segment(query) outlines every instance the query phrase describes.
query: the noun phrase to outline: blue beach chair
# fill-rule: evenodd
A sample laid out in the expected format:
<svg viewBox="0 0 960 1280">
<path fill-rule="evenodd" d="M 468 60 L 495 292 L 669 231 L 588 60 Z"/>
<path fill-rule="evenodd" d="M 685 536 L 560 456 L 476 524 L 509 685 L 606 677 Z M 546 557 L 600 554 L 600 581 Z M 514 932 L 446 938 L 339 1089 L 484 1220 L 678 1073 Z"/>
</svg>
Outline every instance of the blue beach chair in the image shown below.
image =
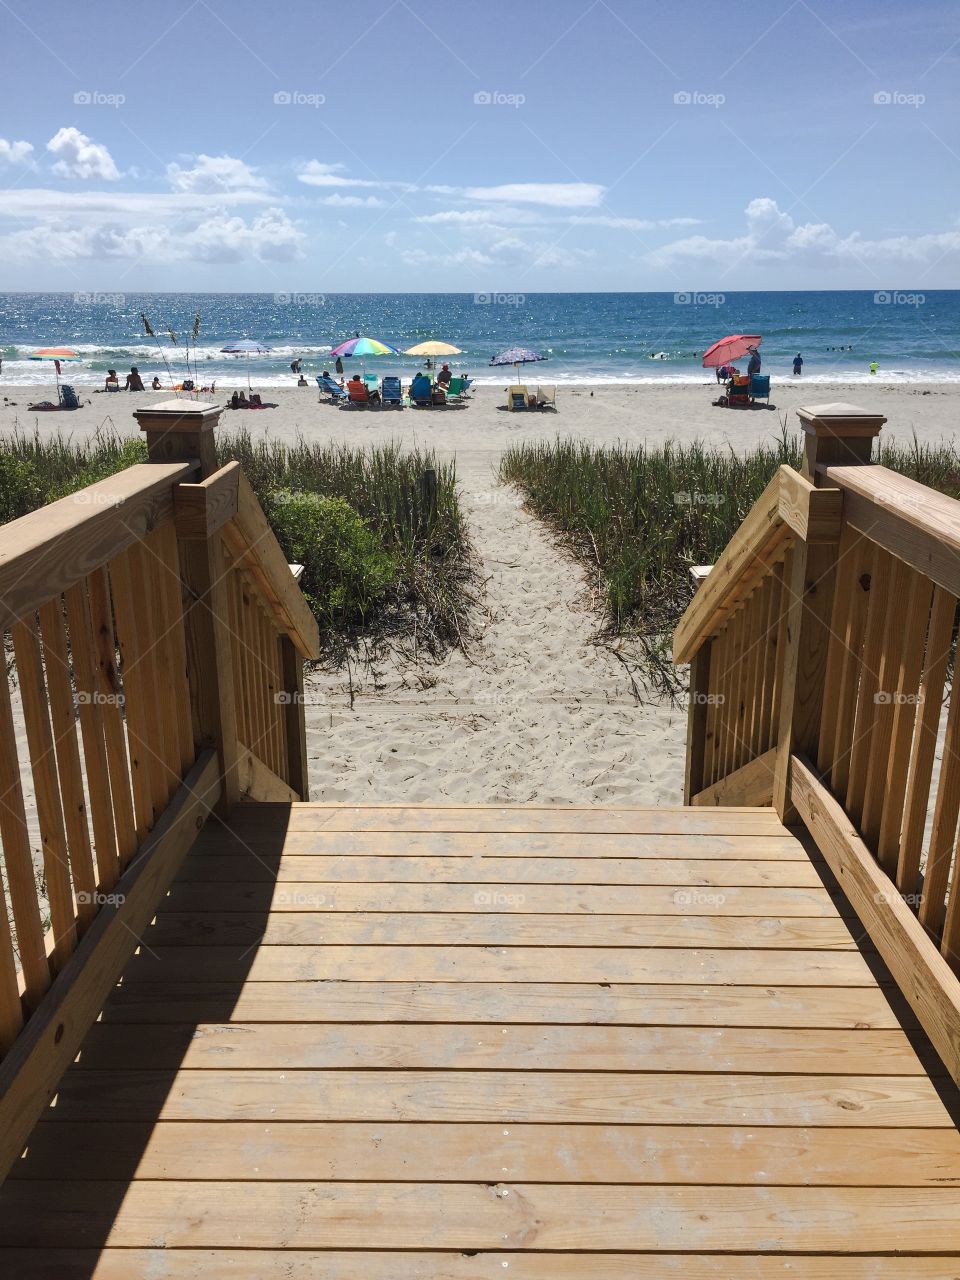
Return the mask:
<svg viewBox="0 0 960 1280">
<path fill-rule="evenodd" d="M 325 393 L 329 398 L 329 403 L 341 403 L 347 401 L 347 393 L 332 377 L 328 376 L 317 375 L 316 379 L 322 398 Z"/>
<path fill-rule="evenodd" d="M 750 379 L 749 392 L 751 403 L 759 399 L 764 399 L 769 405 L 770 385 L 770 375 L 753 374 Z"/>
<path fill-rule="evenodd" d="M 410 389 L 410 399 L 416 405 L 422 407 L 432 407 L 432 386 L 430 380 L 425 374 L 419 373 L 413 379 Z"/>
<path fill-rule="evenodd" d="M 400 378 L 395 376 L 387 376 L 382 379 L 382 403 L 384 407 L 391 406 L 403 408 L 403 398 Z"/>
</svg>

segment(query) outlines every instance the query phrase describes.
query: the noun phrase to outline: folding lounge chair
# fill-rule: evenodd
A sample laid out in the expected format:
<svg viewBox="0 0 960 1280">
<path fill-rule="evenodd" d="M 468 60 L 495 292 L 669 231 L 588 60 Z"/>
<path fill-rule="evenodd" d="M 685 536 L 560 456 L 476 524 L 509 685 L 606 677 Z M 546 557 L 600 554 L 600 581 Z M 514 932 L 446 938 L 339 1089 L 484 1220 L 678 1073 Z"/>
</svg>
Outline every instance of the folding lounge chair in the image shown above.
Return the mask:
<svg viewBox="0 0 960 1280">
<path fill-rule="evenodd" d="M 66 409 L 76 409 L 82 406 L 75 389 L 72 385 L 63 383 L 59 385 L 59 403 L 61 408 Z"/>
<path fill-rule="evenodd" d="M 316 380 L 322 397 L 326 393 L 332 403 L 346 402 L 347 394 L 334 379 L 317 375 Z"/>
<path fill-rule="evenodd" d="M 541 410 L 548 407 L 556 411 L 556 389 L 554 385 L 549 386 L 538 386 L 537 391 L 537 402 L 538 406 Z"/>
<path fill-rule="evenodd" d="M 754 374 L 750 379 L 749 393 L 751 402 L 754 402 L 759 399 L 764 399 L 769 405 L 770 385 L 770 375 Z"/>
<path fill-rule="evenodd" d="M 452 401 L 459 402 L 464 398 L 466 390 L 466 379 L 458 377 L 453 377 L 445 388 L 446 398 L 448 402 Z"/>
<path fill-rule="evenodd" d="M 388 406 L 403 407 L 403 398 L 400 378 L 393 376 L 383 377 L 382 386 L 382 402 L 384 407 Z"/>
<path fill-rule="evenodd" d="M 347 385 L 347 390 L 349 405 L 352 406 L 368 407 L 370 399 L 370 395 L 369 390 L 366 384 L 362 382 L 358 383 L 350 381 Z"/>
<path fill-rule="evenodd" d="M 429 379 L 424 375 L 413 378 L 410 389 L 410 397 L 413 404 L 419 407 L 432 407 L 432 387 Z"/>
<path fill-rule="evenodd" d="M 528 392 L 526 387 L 521 385 L 512 385 L 507 388 L 507 407 L 511 410 L 525 410 L 529 407 L 528 402 Z"/>
</svg>

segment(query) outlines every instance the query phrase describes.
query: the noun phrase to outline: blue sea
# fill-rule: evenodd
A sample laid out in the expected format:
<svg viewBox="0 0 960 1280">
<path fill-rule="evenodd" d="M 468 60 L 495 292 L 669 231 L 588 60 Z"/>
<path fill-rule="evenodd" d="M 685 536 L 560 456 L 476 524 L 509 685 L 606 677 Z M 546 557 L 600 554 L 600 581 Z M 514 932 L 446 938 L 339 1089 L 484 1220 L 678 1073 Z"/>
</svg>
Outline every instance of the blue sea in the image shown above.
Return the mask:
<svg viewBox="0 0 960 1280">
<path fill-rule="evenodd" d="M 403 349 L 431 337 L 454 343 L 464 352 L 450 361 L 455 372 L 470 372 L 480 384 L 502 385 L 507 371 L 489 368 L 489 359 L 504 348 L 521 345 L 547 355 L 548 363 L 538 367 L 538 380 L 565 383 L 702 383 L 715 377 L 699 363 L 702 352 L 720 336 L 741 332 L 762 334 L 763 371 L 788 378 L 796 352 L 803 354 L 805 382 L 857 382 L 871 380 L 870 362 L 878 363 L 877 379 L 896 383 L 960 381 L 960 291 L 889 290 L 880 292 L 853 291 L 709 293 L 429 294 L 0 294 L 0 385 L 52 383 L 52 365 L 27 359 L 37 346 L 69 346 L 84 358 L 64 368 L 64 378 L 80 385 L 100 385 L 108 367 L 124 373 L 135 363 L 146 380 L 158 372 L 165 385 L 196 374 L 200 383 L 244 385 L 249 373 L 259 386 L 291 385 L 290 361 L 300 357 L 308 378 L 326 367 L 329 347 L 359 332 Z M 222 354 L 220 348 L 239 338 L 251 338 L 271 348 L 267 354 L 248 360 Z M 385 357 L 364 362 L 369 371 L 409 375 L 418 367 L 416 359 Z M 201 322 L 197 345 L 186 349 L 197 313 Z M 140 313 L 145 313 L 158 338 L 147 337 Z"/>
</svg>

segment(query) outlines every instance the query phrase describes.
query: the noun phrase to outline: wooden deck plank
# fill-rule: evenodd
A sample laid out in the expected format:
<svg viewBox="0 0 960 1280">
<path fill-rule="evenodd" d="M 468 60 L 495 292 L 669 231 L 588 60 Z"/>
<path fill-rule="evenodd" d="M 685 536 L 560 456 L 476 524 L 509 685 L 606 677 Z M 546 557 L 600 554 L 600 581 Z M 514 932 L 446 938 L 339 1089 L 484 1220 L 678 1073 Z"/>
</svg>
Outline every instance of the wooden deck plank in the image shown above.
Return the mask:
<svg viewBox="0 0 960 1280">
<path fill-rule="evenodd" d="M 286 831 L 283 838 L 283 856 L 327 854 L 349 855 L 490 856 L 530 858 L 540 856 L 709 858 L 760 861 L 806 861 L 810 856 L 794 835 L 675 834 L 589 834 L 570 832 L 428 832 L 355 830 L 335 831 Z M 277 836 L 259 824 L 252 829 L 239 820 L 237 833 L 216 825 L 198 841 L 198 852 L 220 855 L 251 850 L 260 854 L 277 847 Z"/>
<path fill-rule="evenodd" d="M 449 1071 L 227 1070 L 133 1071 L 71 1071 L 63 1080 L 56 1104 L 48 1114 L 51 1123 L 97 1116 L 105 1123 L 115 1119 L 308 1121 L 335 1120 L 477 1121 L 583 1123 L 730 1125 L 825 1127 L 954 1128 L 953 1123 L 933 1084 L 925 1077 L 668 1073 Z"/>
<path fill-rule="evenodd" d="M 839 918 L 781 918 L 777 916 L 749 917 L 682 914 L 662 918 L 654 915 L 546 915 L 488 912 L 475 915 L 420 912 L 399 915 L 388 912 L 333 913 L 324 910 L 264 916 L 256 912 L 226 914 L 162 912 L 143 940 L 150 947 L 284 945 L 393 945 L 415 939 L 419 945 L 465 946 L 624 947 L 688 948 L 695 947 L 749 947 L 753 949 L 855 950 L 858 945 L 850 924 Z"/>
<path fill-rule="evenodd" d="M 441 857 L 303 855 L 289 858 L 254 852 L 207 858 L 197 849 L 186 860 L 181 873 L 181 882 L 276 882 L 295 881 L 452 883 L 482 879 L 502 883 L 677 885 L 784 887 L 818 887 L 823 884 L 817 869 L 811 862 L 752 862 L 745 860 L 608 858 L 604 859 L 551 858 Z"/>
<path fill-rule="evenodd" d="M 502 1026 L 482 1024 L 356 1026 L 214 1023 L 196 1027 L 190 1024 L 159 1026 L 100 1024 L 91 1029 L 75 1070 L 212 1069 L 404 1069 L 750 1073 L 821 1074 L 827 1061 L 832 1074 L 925 1076 L 926 1071 L 908 1037 L 901 1031 L 856 1031 L 797 1029 L 716 1029 L 677 1027 Z"/>
<path fill-rule="evenodd" d="M 897 1013 L 886 992 L 873 983 L 859 987 L 778 987 L 774 985 L 668 985 L 604 983 L 430 983 L 327 981 L 282 983 L 246 981 L 239 991 L 235 983 L 201 981 L 141 982 L 126 980 L 114 993 L 103 1012 L 103 1021 L 150 1023 L 245 1021 L 256 1022 L 438 1023 L 470 1021 L 515 1024 L 734 1026 L 884 1029 L 918 1025 L 909 1010 Z"/>
<path fill-rule="evenodd" d="M 871 970 L 861 954 L 847 951 L 769 950 L 760 965 L 754 950 L 728 948 L 670 949 L 567 947 L 560 964 L 554 949 L 533 947 L 317 946 L 220 947 L 211 945 L 203 949 L 202 970 L 206 979 L 272 982 L 307 981 L 437 981 L 564 982 L 705 983 L 747 984 L 753 981 L 783 985 L 865 986 L 870 982 Z M 143 947 L 130 961 L 125 972 L 133 980 L 190 980 L 198 974 L 198 953 L 195 947 Z"/>
<path fill-rule="evenodd" d="M 773 809 L 732 807 L 699 813 L 681 808 L 668 808 L 493 806 L 353 806 L 312 803 L 292 805 L 248 805 L 231 816 L 230 828 L 242 833 L 257 831 L 338 831 L 513 832 L 646 835 L 651 834 L 715 834 L 783 836 L 784 829 Z"/>
<path fill-rule="evenodd" d="M 479 1186 L 470 1184 L 149 1182 L 115 1185 L 77 1181 L 46 1183 L 42 1201 L 34 1184 L 11 1182 L 0 1208 L 0 1245 L 77 1247 L 101 1232 L 112 1247 L 232 1248 L 240 1237 L 248 1248 L 430 1248 L 544 1250 L 735 1251 L 855 1253 L 868 1244 L 871 1251 L 909 1251 L 926 1254 L 955 1250 L 960 1212 L 960 1188 L 787 1188 L 705 1187 L 574 1186 L 514 1183 Z M 112 1215 L 110 1192 L 123 1198 L 122 1213 Z"/>
<path fill-rule="evenodd" d="M 551 1183 L 793 1186 L 955 1186 L 960 1184 L 960 1136 L 955 1129 L 825 1129 L 720 1127 L 523 1124 L 258 1122 L 115 1122 L 108 1126 L 91 1121 L 38 1125 L 27 1154 L 11 1176 L 33 1180 L 57 1179 L 63 1175 L 62 1153 L 66 1146 L 79 1153 L 70 1170 L 72 1179 L 107 1180 L 133 1175 L 137 1180 L 222 1180 L 225 1169 L 237 1181 L 418 1181 L 429 1168 L 433 1182 L 495 1182 L 505 1179 Z"/>
<path fill-rule="evenodd" d="M 426 907 L 443 913 L 605 914 L 709 916 L 715 915 L 837 918 L 841 904 L 823 887 L 785 888 L 667 885 L 523 885 L 522 892 L 515 884 L 477 879 L 453 884 L 432 884 L 426 892 L 421 884 L 398 882 L 366 884 L 325 881 L 245 882 L 175 883 L 164 904 L 164 911 L 211 913 L 225 917 L 234 912 L 257 912 L 263 917 L 292 912 L 423 912 Z"/>
<path fill-rule="evenodd" d="M 285 1249 L 281 1251 L 249 1249 L 108 1249 L 103 1252 L 70 1247 L 64 1249 L 6 1250 L 0 1258 L 20 1280 L 131 1280 L 135 1276 L 155 1280 L 348 1280 L 500 1280 L 507 1274 L 515 1280 L 677 1280 L 748 1280 L 774 1280 L 802 1276 L 802 1280 L 958 1280 L 960 1253 L 939 1257 L 859 1255 L 785 1260 L 784 1256 L 731 1254 L 719 1255 L 670 1254 L 465 1252 L 460 1251 L 402 1252 Z"/>
<path fill-rule="evenodd" d="M 479 1280 L 505 1273 L 526 1280 L 774 1279 L 789 1275 L 818 1280 L 959 1280 L 960 1144 L 958 1098 L 824 866 L 766 810 L 432 808 L 251 805 L 235 810 L 231 834 L 211 824 L 187 860 L 0 1198 L 0 1270 L 32 1280 L 114 1280 L 148 1274 L 156 1280 Z"/>
</svg>

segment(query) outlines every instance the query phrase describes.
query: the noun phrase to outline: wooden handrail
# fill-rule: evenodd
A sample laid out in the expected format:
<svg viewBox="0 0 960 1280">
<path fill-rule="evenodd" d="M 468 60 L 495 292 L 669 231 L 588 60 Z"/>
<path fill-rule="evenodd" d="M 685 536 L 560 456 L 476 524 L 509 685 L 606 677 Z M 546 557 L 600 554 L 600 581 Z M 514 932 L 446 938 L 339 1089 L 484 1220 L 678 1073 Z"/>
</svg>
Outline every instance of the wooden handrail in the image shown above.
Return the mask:
<svg viewBox="0 0 960 1280">
<path fill-rule="evenodd" d="M 843 403 L 799 411 L 806 439 L 806 477 L 782 468 L 698 590 L 675 635 L 674 659 L 691 661 L 686 794 L 692 804 L 774 804 L 785 821 L 803 821 L 955 1080 L 960 1077 L 960 691 L 946 680 L 956 645 L 960 590 L 960 503 L 870 461 L 870 445 L 884 419 Z M 942 760 L 935 780 L 935 754 L 942 733 Z"/>
<path fill-rule="evenodd" d="M 778 470 L 729 542 L 678 623 L 673 637 L 673 659 L 675 663 L 688 663 L 706 639 L 714 635 L 759 579 L 765 577 L 782 554 L 783 542 L 797 538 L 817 545 L 836 538 L 839 529 L 841 498 L 835 491 L 819 490 L 808 480 L 784 464 Z"/>
<path fill-rule="evenodd" d="M 318 627 L 249 485 L 236 462 L 218 469 L 212 435 L 218 410 L 174 402 L 143 414 L 151 459 L 0 528 L 0 630 L 15 662 L 0 686 L 0 838 L 7 900 L 0 918 L 0 1178 L 6 1173 L 130 955 L 188 848 L 211 813 L 226 815 L 241 797 L 289 801 L 308 798 L 302 659 L 319 655 Z M 42 849 L 46 899 L 42 901 L 32 848 Z"/>
</svg>

